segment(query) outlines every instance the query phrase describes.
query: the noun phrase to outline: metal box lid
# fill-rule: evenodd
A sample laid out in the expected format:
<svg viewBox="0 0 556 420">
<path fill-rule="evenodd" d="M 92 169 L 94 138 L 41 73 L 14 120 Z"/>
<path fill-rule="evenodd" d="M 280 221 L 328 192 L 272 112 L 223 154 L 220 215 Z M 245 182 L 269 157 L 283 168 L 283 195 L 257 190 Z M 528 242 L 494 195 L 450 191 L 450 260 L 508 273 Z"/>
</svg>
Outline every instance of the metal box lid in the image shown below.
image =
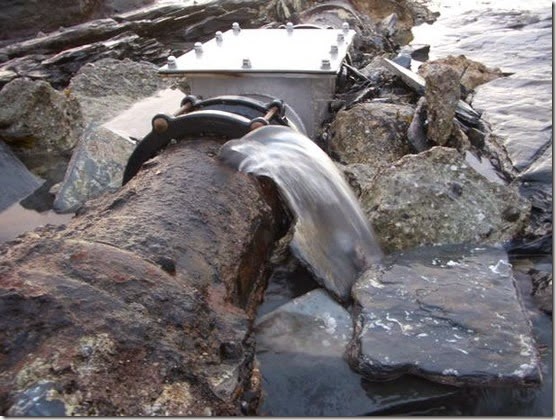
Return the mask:
<svg viewBox="0 0 556 420">
<path fill-rule="evenodd" d="M 240 29 L 237 24 L 224 33 L 217 32 L 215 38 L 203 44 L 196 43 L 194 49 L 177 58 L 169 56 L 168 63 L 158 70 L 162 75 L 215 74 L 234 74 L 279 73 L 285 76 L 295 74 L 314 74 L 329 75 L 338 73 L 342 62 L 356 33 L 345 23 L 342 29 L 307 29 L 295 28 L 290 23 L 283 29 Z"/>
</svg>

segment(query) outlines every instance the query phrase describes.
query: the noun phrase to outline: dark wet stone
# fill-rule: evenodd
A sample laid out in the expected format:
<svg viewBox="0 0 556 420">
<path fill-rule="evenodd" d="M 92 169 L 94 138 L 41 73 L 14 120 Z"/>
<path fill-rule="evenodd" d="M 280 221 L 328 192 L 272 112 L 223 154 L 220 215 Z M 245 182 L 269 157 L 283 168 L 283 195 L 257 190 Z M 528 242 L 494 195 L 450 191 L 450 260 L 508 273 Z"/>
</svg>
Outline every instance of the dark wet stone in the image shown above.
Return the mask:
<svg viewBox="0 0 556 420">
<path fill-rule="evenodd" d="M 426 99 L 423 97 L 418 101 L 413 118 L 408 128 L 407 137 L 414 150 L 418 153 L 428 149 L 432 146 L 431 142 L 427 140 L 426 119 Z"/>
<path fill-rule="evenodd" d="M 50 191 L 53 185 L 53 182 L 44 182 L 43 184 L 29 195 L 20 201 L 20 205 L 25 209 L 34 210 L 38 212 L 44 212 L 52 209 L 53 202 L 55 197 Z"/>
<path fill-rule="evenodd" d="M 539 308 L 546 313 L 552 314 L 553 310 L 553 273 L 536 269 L 531 269 L 530 273 L 533 286 L 532 294 L 535 301 Z"/>
<path fill-rule="evenodd" d="M 0 211 L 5 209 L 22 198 L 30 194 L 40 186 L 41 180 L 32 174 L 15 155 L 11 150 L 4 142 L 0 140 L 0 178 L 2 181 L 0 184 Z"/>
<path fill-rule="evenodd" d="M 472 145 L 479 149 L 483 148 L 485 144 L 485 141 L 486 133 L 476 128 L 473 127 L 468 130 L 467 135 L 469 140 L 471 144 Z"/>
<path fill-rule="evenodd" d="M 134 148 L 133 144 L 121 136 L 98 124 L 90 124 L 82 135 L 70 161 L 60 188 L 53 203 L 56 211 L 62 213 L 75 212 L 86 200 L 97 197 L 108 190 L 115 190 L 120 187 L 124 169 L 128 159 Z"/>
<path fill-rule="evenodd" d="M 410 69 L 411 65 L 411 56 L 407 54 L 401 53 L 400 53 L 392 60 L 401 66 Z"/>
<path fill-rule="evenodd" d="M 259 411 L 260 415 L 285 416 L 347 416 L 379 413 L 389 410 L 395 413 L 404 413 L 417 403 L 427 402 L 433 405 L 435 400 L 450 397 L 457 393 L 456 389 L 415 378 L 409 378 L 388 383 L 370 383 L 351 370 L 345 361 L 343 355 L 352 333 L 352 322 L 349 313 L 327 295 L 323 289 L 317 289 L 295 299 L 258 319 L 256 325 L 257 357 L 265 386 L 265 398 Z"/>
<path fill-rule="evenodd" d="M 539 357 L 532 334 L 531 325 L 518 297 L 512 272 L 505 251 L 495 248 L 480 248 L 469 246 L 419 248 L 390 256 L 383 269 L 369 270 L 358 280 L 353 290 L 356 317 L 354 338 L 349 351 L 350 364 L 365 376 L 373 380 L 390 379 L 409 373 L 442 383 L 455 385 L 526 386 L 540 384 Z"/>
<path fill-rule="evenodd" d="M 415 44 L 413 43 L 410 45 L 403 46 L 400 52 L 408 54 L 415 60 L 423 62 L 428 61 L 429 57 L 430 49 L 430 45 L 426 44 Z"/>
</svg>

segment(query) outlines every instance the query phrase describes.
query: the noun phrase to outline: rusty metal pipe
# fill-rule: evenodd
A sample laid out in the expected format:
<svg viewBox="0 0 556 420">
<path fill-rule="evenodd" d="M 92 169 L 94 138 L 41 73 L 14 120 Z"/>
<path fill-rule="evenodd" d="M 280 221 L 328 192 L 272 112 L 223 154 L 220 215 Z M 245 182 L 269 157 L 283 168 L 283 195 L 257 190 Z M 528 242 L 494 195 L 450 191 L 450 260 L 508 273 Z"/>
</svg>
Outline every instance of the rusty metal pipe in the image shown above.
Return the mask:
<svg viewBox="0 0 556 420">
<path fill-rule="evenodd" d="M 221 141 L 191 139 L 168 147 L 117 192 L 89 202 L 86 210 L 72 220 L 66 230 L 46 227 L 0 247 L 0 351 L 0 413 L 14 416 L 35 414 L 54 415 L 146 416 L 161 413 L 174 416 L 231 415 L 240 415 L 243 392 L 261 392 L 251 388 L 254 348 L 249 329 L 264 290 L 264 265 L 273 244 L 277 217 L 263 196 L 264 189 L 255 180 L 229 168 L 216 159 Z M 219 381 L 223 377 L 236 378 L 231 381 Z"/>
</svg>

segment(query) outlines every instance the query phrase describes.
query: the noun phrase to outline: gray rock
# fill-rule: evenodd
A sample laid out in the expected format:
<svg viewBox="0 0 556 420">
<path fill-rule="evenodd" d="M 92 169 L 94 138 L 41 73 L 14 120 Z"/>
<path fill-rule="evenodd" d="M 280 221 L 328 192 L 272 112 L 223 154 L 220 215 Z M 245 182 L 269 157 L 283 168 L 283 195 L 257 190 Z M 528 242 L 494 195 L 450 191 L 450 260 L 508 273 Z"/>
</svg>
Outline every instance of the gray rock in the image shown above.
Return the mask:
<svg viewBox="0 0 556 420">
<path fill-rule="evenodd" d="M 428 72 L 425 77 L 426 84 L 425 93 L 428 125 L 427 128 L 427 137 L 436 144 L 441 146 L 446 145 L 453 131 L 453 122 L 457 105 L 460 98 L 460 92 L 459 75 L 457 71 L 449 66 L 435 65 L 430 67 Z"/>
<path fill-rule="evenodd" d="M 411 404 L 455 395 L 456 389 L 414 378 L 386 383 L 372 383 L 366 381 L 350 369 L 344 358 L 345 349 L 352 335 L 352 321 L 349 313 L 336 302 L 322 289 L 317 289 L 295 299 L 260 318 L 256 324 L 257 357 L 265 386 L 266 397 L 260 410 L 261 414 L 277 416 L 346 416 L 379 413 L 389 409 L 398 413 L 410 410 Z"/>
<path fill-rule="evenodd" d="M 130 107 L 138 100 L 152 95 L 159 90 L 168 86 L 168 82 L 160 78 L 157 73 L 158 66 L 145 62 L 135 62 L 128 59 L 120 60 L 108 58 L 84 65 L 71 81 L 68 90 L 79 100 L 86 123 L 103 123 Z"/>
<path fill-rule="evenodd" d="M 353 290 L 356 318 L 354 339 L 350 347 L 349 358 L 351 365 L 365 376 L 375 380 L 394 378 L 409 373 L 442 383 L 456 385 L 515 386 L 537 385 L 541 380 L 539 358 L 531 332 L 531 325 L 518 297 L 510 264 L 504 251 L 496 248 L 478 248 L 471 246 L 419 248 L 391 256 L 382 270 L 369 270 L 358 280 Z"/>
<path fill-rule="evenodd" d="M 400 158 L 411 151 L 407 140 L 406 133 L 413 116 L 414 108 L 409 105 L 373 103 L 361 103 L 348 110 L 338 112 L 330 128 L 332 136 L 329 142 L 329 152 L 342 163 L 366 163 L 376 171 Z"/>
<path fill-rule="evenodd" d="M 105 191 L 117 188 L 121 185 L 122 178 L 126 163 L 134 148 L 133 143 L 106 125 L 137 104 L 140 99 L 156 95 L 157 91 L 167 84 L 157 76 L 157 67 L 149 63 L 137 63 L 127 60 L 104 59 L 97 62 L 85 65 L 73 79 L 68 88 L 80 103 L 84 118 L 88 125 L 80 139 L 68 167 L 62 185 L 55 197 L 54 208 L 60 212 L 75 212 L 86 200 L 99 196 Z M 162 107 L 145 114 L 136 111 L 133 118 L 124 119 L 132 128 L 149 124 L 151 119 Z M 169 104 L 177 109 L 180 103 Z"/>
<path fill-rule="evenodd" d="M 2 86 L 6 84 L 14 79 L 18 76 L 16 72 L 12 71 L 13 70 L 0 69 L 0 86 Z"/>
<path fill-rule="evenodd" d="M 478 86 L 503 76 L 502 71 L 498 68 L 490 68 L 479 62 L 469 59 L 463 55 L 455 56 L 450 55 L 444 58 L 424 63 L 419 68 L 418 73 L 426 78 L 429 72 L 435 67 L 439 65 L 452 67 L 458 74 L 458 81 L 463 88 L 464 93 L 472 92 Z"/>
<path fill-rule="evenodd" d="M 54 202 L 54 209 L 60 213 L 74 212 L 87 200 L 98 196 L 106 191 L 118 189 L 121 185 L 124 170 L 128 159 L 134 148 L 134 144 L 128 140 L 103 127 L 91 124 L 85 131 L 71 159 L 60 189 L 57 193 Z"/>
<path fill-rule="evenodd" d="M 493 244 L 508 241 L 521 232 L 527 223 L 530 211 L 530 204 L 522 198 L 514 187 L 491 182 L 474 170 L 455 149 L 438 146 L 416 155 L 408 155 L 383 170 L 363 192 L 360 200 L 382 246 L 386 252 L 405 249 L 424 245 L 441 244 L 470 243 Z"/>
<path fill-rule="evenodd" d="M 80 106 L 75 97 L 70 92 L 58 92 L 45 82 L 19 78 L 9 82 L 0 92 L 0 139 L 4 140 L 30 171 L 41 177 L 58 181 L 61 177 L 55 169 L 59 166 L 60 162 L 67 163 L 82 131 L 83 124 Z"/>
<path fill-rule="evenodd" d="M 30 194 L 41 185 L 41 180 L 32 174 L 21 162 L 4 142 L 0 141 L 0 178 L 2 181 L 0 184 L 0 211 L 5 209 L 20 199 Z"/>
</svg>

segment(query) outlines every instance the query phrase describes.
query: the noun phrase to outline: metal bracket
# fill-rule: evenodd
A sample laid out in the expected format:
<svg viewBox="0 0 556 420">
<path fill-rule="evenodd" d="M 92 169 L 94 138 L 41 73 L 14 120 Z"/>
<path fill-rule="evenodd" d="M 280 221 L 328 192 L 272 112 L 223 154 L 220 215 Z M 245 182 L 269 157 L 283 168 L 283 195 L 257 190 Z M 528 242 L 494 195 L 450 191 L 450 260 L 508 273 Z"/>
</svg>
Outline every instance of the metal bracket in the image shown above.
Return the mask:
<svg viewBox="0 0 556 420">
<path fill-rule="evenodd" d="M 122 185 L 124 185 L 137 174 L 143 163 L 152 158 L 161 150 L 169 144 L 172 139 L 179 140 L 189 136 L 215 136 L 229 139 L 242 137 L 251 130 L 251 120 L 233 113 L 216 110 L 201 110 L 177 117 L 159 114 L 153 118 L 153 129 L 135 148 L 128 161 L 124 171 Z"/>
<path fill-rule="evenodd" d="M 228 95 L 201 100 L 192 95 L 187 95 L 182 99 L 179 110 L 175 112 L 173 116 L 162 114 L 155 115 L 152 120 L 152 130 L 136 147 L 129 159 L 124 172 L 122 185 L 126 184 L 139 170 L 143 163 L 155 156 L 158 152 L 168 145 L 172 139 L 179 140 L 189 136 L 215 136 L 229 139 L 242 137 L 250 131 L 260 126 L 269 124 L 289 126 L 288 120 L 285 116 L 285 105 L 282 100 L 276 99 L 266 103 L 248 97 Z"/>
</svg>

